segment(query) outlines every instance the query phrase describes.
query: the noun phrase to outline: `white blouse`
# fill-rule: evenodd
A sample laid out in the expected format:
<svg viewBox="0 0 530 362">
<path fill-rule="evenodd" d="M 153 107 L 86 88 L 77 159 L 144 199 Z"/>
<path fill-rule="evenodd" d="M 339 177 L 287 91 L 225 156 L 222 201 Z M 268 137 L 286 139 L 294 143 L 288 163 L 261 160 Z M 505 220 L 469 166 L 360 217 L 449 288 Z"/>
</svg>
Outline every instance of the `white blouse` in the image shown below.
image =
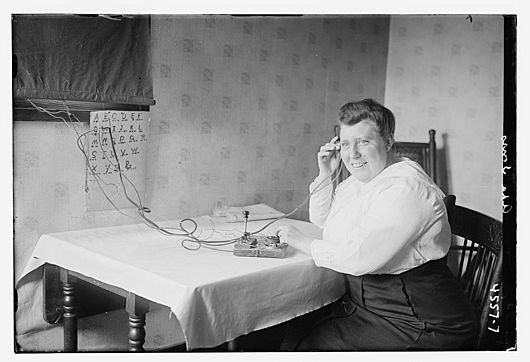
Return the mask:
<svg viewBox="0 0 530 362">
<path fill-rule="evenodd" d="M 311 245 L 311 253 L 316 265 L 353 275 L 374 274 L 397 274 L 421 265 L 430 260 L 440 259 L 446 255 L 450 246 L 450 229 L 443 200 L 444 194 L 417 163 L 406 159 L 389 166 L 367 183 L 362 183 L 351 176 L 338 185 L 334 196 L 330 184 L 311 196 L 309 207 L 310 221 L 323 228 L 323 240 L 314 240 Z M 311 193 L 323 179 L 316 178 L 310 185 Z M 324 181 L 322 187 L 329 182 Z"/>
</svg>

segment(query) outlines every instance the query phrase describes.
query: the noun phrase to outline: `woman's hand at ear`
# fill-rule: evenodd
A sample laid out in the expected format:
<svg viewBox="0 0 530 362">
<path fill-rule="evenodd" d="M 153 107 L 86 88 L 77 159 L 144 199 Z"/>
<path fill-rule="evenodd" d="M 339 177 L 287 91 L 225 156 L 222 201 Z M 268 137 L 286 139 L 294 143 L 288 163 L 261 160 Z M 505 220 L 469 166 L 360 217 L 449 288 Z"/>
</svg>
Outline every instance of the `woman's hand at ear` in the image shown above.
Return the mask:
<svg viewBox="0 0 530 362">
<path fill-rule="evenodd" d="M 331 139 L 331 141 L 322 146 L 317 154 L 317 158 L 320 176 L 327 177 L 331 175 L 337 167 L 339 163 L 340 159 L 340 147 L 338 144 L 338 136 L 336 136 Z"/>
<path fill-rule="evenodd" d="M 279 226 L 275 234 L 280 237 L 280 241 L 288 244 L 292 247 L 308 255 L 311 255 L 311 244 L 314 239 L 304 234 L 295 227 L 290 225 L 283 226 Z"/>
</svg>

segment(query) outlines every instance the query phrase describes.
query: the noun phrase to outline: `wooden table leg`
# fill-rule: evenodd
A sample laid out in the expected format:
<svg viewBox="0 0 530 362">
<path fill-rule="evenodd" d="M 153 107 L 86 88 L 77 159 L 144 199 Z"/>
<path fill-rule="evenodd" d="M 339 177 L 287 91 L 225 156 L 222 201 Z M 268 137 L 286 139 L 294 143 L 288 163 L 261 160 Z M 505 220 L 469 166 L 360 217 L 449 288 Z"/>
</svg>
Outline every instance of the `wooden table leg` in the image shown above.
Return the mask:
<svg viewBox="0 0 530 362">
<path fill-rule="evenodd" d="M 68 275 L 68 270 L 61 269 L 61 280 L 63 284 L 63 306 L 64 352 L 77 352 L 78 345 L 77 332 L 77 317 L 75 307 L 75 303 L 76 299 L 75 294 L 75 278 Z"/>
<path fill-rule="evenodd" d="M 239 349 L 239 345 L 237 337 L 236 339 L 232 340 L 227 342 L 227 351 L 230 352 L 237 352 Z"/>
<path fill-rule="evenodd" d="M 126 310 L 129 315 L 129 331 L 128 335 L 129 341 L 129 351 L 144 351 L 143 346 L 145 342 L 145 318 L 149 308 L 148 301 L 132 293 L 130 293 L 126 299 Z"/>
</svg>

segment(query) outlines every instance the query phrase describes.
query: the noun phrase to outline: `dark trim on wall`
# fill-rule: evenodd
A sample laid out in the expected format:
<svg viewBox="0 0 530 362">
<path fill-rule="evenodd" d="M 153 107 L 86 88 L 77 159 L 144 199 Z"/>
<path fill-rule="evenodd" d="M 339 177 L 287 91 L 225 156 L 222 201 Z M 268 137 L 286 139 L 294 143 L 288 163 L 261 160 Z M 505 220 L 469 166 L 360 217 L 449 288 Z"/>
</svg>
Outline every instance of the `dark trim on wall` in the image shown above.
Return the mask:
<svg viewBox="0 0 530 362">
<path fill-rule="evenodd" d="M 112 110 L 135 111 L 149 111 L 149 106 L 145 105 L 137 105 L 114 103 L 88 102 L 84 101 L 68 101 L 45 99 L 30 99 L 34 104 L 51 112 L 62 111 L 69 110 L 72 115 L 76 117 L 82 122 L 90 122 L 90 111 Z M 52 121 L 62 122 L 61 119 L 51 117 L 50 115 L 39 111 L 27 100 L 15 99 L 13 102 L 13 121 Z M 65 112 L 57 115 L 64 118 L 68 122 L 68 116 Z M 75 121 L 75 118 L 71 120 Z"/>
</svg>

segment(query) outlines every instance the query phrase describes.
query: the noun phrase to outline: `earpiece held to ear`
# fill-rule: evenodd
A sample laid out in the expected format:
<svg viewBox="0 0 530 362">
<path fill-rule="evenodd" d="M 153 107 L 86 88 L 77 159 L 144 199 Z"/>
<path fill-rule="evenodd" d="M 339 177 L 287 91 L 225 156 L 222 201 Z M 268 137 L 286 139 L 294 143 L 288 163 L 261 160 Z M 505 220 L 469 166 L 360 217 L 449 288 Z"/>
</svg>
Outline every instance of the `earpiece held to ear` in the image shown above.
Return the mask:
<svg viewBox="0 0 530 362">
<path fill-rule="evenodd" d="M 334 136 L 337 137 L 336 143 L 337 141 L 337 144 L 340 140 L 340 127 L 339 125 L 335 125 L 334 128 Z"/>
<path fill-rule="evenodd" d="M 339 125 L 335 125 L 334 128 L 334 137 L 336 137 L 336 141 L 335 142 L 336 146 L 338 146 L 336 150 L 335 149 L 335 153 L 338 153 L 340 150 L 340 127 Z"/>
</svg>

